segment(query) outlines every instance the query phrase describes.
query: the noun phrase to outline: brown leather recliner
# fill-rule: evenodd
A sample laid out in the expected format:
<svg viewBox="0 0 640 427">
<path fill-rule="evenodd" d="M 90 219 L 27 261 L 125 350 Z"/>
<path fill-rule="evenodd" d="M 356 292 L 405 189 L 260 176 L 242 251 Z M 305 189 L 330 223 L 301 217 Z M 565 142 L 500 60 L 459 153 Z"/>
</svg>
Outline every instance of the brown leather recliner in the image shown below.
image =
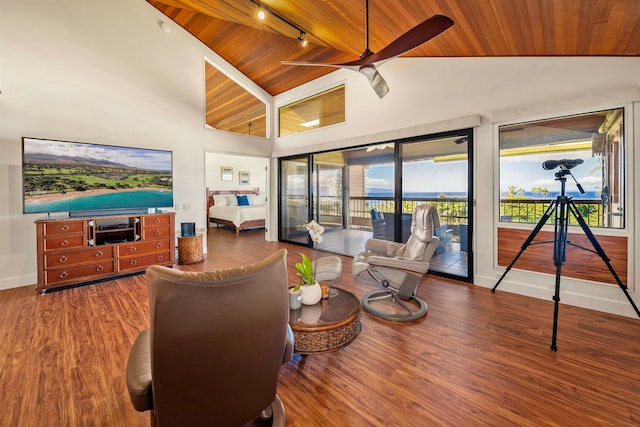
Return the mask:
<svg viewBox="0 0 640 427">
<path fill-rule="evenodd" d="M 288 309 L 286 250 L 282 249 L 262 261 L 238 268 L 209 272 L 184 272 L 160 266 L 150 266 L 146 272 L 150 303 L 150 327 L 138 336 L 131 350 L 127 367 L 127 384 L 133 406 L 138 411 L 152 410 L 152 421 L 162 426 L 239 426 L 273 416 L 273 425 L 285 425 L 284 407 L 276 393 L 280 366 L 290 360 L 293 352 L 293 334 L 288 324 Z"/>
</svg>

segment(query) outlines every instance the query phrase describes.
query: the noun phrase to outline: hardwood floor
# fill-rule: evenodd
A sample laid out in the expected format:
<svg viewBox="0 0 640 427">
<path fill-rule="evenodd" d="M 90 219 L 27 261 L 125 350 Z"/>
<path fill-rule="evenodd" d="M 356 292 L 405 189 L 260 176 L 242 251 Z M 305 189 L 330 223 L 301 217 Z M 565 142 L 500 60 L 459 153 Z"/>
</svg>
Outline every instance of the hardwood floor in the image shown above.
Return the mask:
<svg viewBox="0 0 640 427">
<path fill-rule="evenodd" d="M 297 356 L 282 368 L 279 395 L 284 403 L 289 426 L 415 426 L 522 425 L 529 426 L 608 425 L 623 426 L 640 425 L 640 320 L 560 305 L 557 353 L 550 351 L 553 303 L 507 293 L 429 276 L 423 281 L 419 293 L 429 304 L 429 314 L 421 321 L 411 324 L 386 322 L 362 312 L 362 332 L 351 345 L 335 352 L 303 358 Z M 148 426 L 149 415 L 135 412 L 129 401 L 123 376 L 131 342 L 149 323 L 145 277 L 141 275 L 38 296 L 33 286 L 0 291 L 0 426 Z M 205 263 L 177 267 L 187 270 L 217 269 L 245 264 L 262 258 L 283 246 L 289 250 L 289 282 L 295 282 L 295 265 L 301 251 L 310 255 L 311 250 L 290 245 L 263 241 L 264 231 L 246 231 L 237 236 L 225 229 L 211 229 Z M 372 288 L 351 279 L 351 258 L 343 257 L 344 273 L 339 285 L 361 297 Z"/>
</svg>

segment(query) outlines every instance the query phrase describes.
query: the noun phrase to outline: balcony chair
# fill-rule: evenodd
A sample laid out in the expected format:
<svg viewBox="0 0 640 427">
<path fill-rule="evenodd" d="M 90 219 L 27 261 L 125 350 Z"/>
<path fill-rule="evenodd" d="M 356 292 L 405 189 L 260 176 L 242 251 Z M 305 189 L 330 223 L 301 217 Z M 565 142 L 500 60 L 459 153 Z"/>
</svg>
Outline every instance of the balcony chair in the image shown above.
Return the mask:
<svg viewBox="0 0 640 427">
<path fill-rule="evenodd" d="M 439 216 L 436 207 L 432 205 L 424 204 L 416 207 L 412 216 L 410 236 L 405 244 L 377 239 L 369 239 L 365 244 L 365 250 L 354 257 L 352 268 L 354 278 L 382 285 L 384 289 L 372 292 L 364 296 L 362 301 L 364 309 L 370 313 L 388 320 L 397 321 L 410 321 L 418 319 L 426 315 L 428 308 L 426 302 L 417 296 L 418 287 L 423 276 L 428 270 L 430 260 L 439 244 L 439 238 L 434 235 L 434 231 L 440 226 Z M 387 300 L 394 304 L 382 304 L 382 300 Z"/>
<path fill-rule="evenodd" d="M 160 266 L 148 267 L 146 275 L 149 291 L 150 327 L 139 334 L 131 350 L 126 371 L 127 384 L 132 404 L 137 411 L 151 411 L 151 422 L 164 426 L 197 426 L 286 425 L 283 405 L 276 392 L 281 365 L 291 359 L 293 348 L 293 334 L 288 324 L 289 310 L 288 306 L 286 250 L 281 249 L 262 261 L 238 268 L 208 272 L 184 272 Z"/>
<path fill-rule="evenodd" d="M 373 236 L 372 237 L 376 239 L 386 239 L 386 224 L 384 214 L 377 209 L 376 207 L 371 210 L 371 216 Z"/>
</svg>

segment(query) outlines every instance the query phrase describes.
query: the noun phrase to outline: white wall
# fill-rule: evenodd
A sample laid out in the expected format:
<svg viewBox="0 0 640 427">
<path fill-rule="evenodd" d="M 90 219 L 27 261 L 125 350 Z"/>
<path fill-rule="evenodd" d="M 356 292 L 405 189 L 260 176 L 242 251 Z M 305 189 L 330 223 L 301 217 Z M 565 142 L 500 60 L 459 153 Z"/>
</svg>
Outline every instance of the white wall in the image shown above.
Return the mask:
<svg viewBox="0 0 640 427">
<path fill-rule="evenodd" d="M 179 207 L 190 206 L 176 211 L 176 223 L 194 221 L 199 231 L 204 230 L 205 211 L 204 150 L 267 156 L 272 152 L 272 141 L 208 130 L 204 126 L 204 57 L 221 62 L 225 70 L 230 68 L 217 55 L 173 23 L 171 33 L 162 32 L 158 23 L 165 17 L 144 0 L 112 0 L 108 2 L 93 0 L 0 0 L 0 242 L 0 289 L 34 284 L 36 280 L 36 242 L 34 221 L 38 215 L 22 215 L 21 164 L 21 137 L 25 136 L 107 144 L 167 149 L 174 151 L 174 201 Z M 267 100 L 270 96 L 237 71 L 234 76 Z"/>
<path fill-rule="evenodd" d="M 342 81 L 346 81 L 346 123 L 305 133 L 275 139 L 274 155 L 283 156 L 307 152 L 352 146 L 474 126 L 475 177 L 474 283 L 492 288 L 504 270 L 497 267 L 496 237 L 498 196 L 496 191 L 498 158 L 496 120 L 524 121 L 543 117 L 624 105 L 630 113 L 627 120 L 629 159 L 628 228 L 621 231 L 597 231 L 604 234 L 625 236 L 629 238 L 629 287 L 636 304 L 640 301 L 636 284 L 639 272 L 634 272 L 640 229 L 636 226 L 638 201 L 633 190 L 638 187 L 638 156 L 634 140 L 640 140 L 639 102 L 631 103 L 640 100 L 640 58 L 563 57 L 542 58 L 398 58 L 383 65 L 380 70 L 391 89 L 384 99 L 377 98 L 364 77 L 351 71 L 339 70 L 274 98 L 275 108 L 307 96 Z M 562 278 L 561 302 L 636 317 L 631 306 L 619 287 Z M 555 276 L 518 271 L 514 268 L 497 289 L 551 300 Z M 550 254 L 550 271 L 554 270 Z"/>
<path fill-rule="evenodd" d="M 261 194 L 265 194 L 267 190 L 267 172 L 265 169 L 269 163 L 269 157 L 260 157 L 244 156 L 213 152 L 207 152 L 205 156 L 205 185 L 211 190 L 251 190 L 258 188 Z M 233 181 L 230 182 L 221 180 L 221 166 L 233 167 Z M 250 181 L 249 185 L 239 185 L 239 171 L 246 171 L 250 173 Z"/>
</svg>

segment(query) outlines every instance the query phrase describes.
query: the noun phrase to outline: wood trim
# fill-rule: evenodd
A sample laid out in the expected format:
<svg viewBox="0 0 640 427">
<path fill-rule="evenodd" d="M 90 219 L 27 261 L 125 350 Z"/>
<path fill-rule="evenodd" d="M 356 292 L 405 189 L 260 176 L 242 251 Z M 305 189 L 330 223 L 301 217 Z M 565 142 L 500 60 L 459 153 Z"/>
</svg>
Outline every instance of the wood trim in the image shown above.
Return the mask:
<svg viewBox="0 0 640 427">
<path fill-rule="evenodd" d="M 606 265 L 597 254 L 568 245 L 565 262 L 562 267 L 562 276 L 617 285 L 614 278 Z M 540 231 L 532 243 L 522 254 L 513 267 L 519 269 L 544 273 L 555 274 L 555 268 L 553 258 L 553 232 Z M 513 260 L 530 234 L 531 230 L 526 230 L 506 228 L 498 228 L 498 266 L 507 267 Z M 611 264 L 623 283 L 627 285 L 627 246 L 627 238 L 615 236 L 596 236 L 597 241 L 610 259 Z M 568 233 L 568 239 L 571 243 L 589 249 L 594 249 L 585 234 L 578 233 Z M 547 241 L 551 243 L 541 243 Z"/>
</svg>

